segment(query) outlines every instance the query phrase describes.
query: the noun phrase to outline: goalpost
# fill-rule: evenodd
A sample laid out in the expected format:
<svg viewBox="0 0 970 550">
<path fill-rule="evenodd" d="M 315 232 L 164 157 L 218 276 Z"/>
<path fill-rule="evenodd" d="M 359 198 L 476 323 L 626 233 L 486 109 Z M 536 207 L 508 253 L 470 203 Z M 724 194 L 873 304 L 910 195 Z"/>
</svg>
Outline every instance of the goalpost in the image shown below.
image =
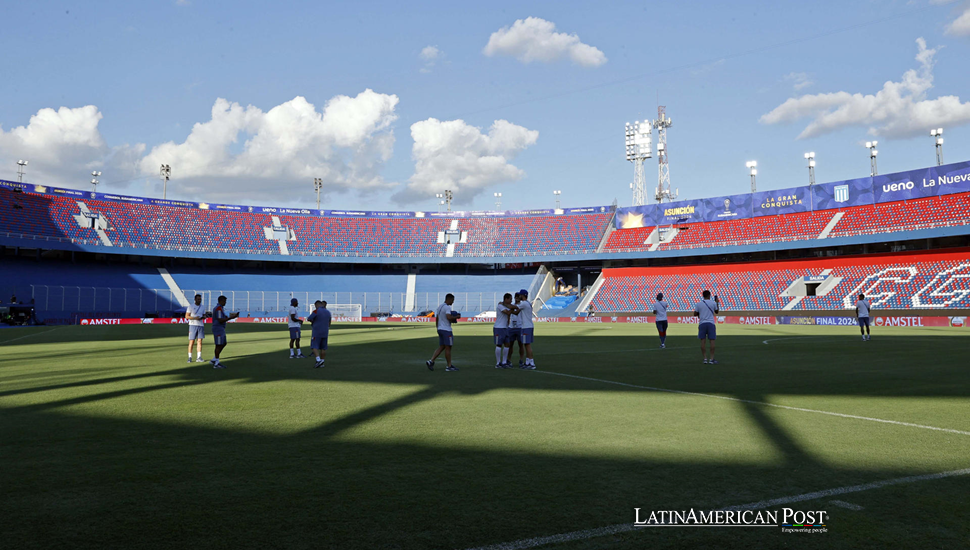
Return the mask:
<svg viewBox="0 0 970 550">
<path fill-rule="evenodd" d="M 327 308 L 331 313 L 333 323 L 334 322 L 362 322 L 362 304 L 327 304 Z"/>
</svg>

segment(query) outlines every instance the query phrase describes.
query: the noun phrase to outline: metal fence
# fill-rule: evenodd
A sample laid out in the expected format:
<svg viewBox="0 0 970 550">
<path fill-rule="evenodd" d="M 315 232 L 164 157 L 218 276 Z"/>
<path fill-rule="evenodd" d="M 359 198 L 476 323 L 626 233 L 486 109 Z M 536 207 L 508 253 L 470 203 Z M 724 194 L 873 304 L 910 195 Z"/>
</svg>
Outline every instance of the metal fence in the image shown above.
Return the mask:
<svg viewBox="0 0 970 550">
<path fill-rule="evenodd" d="M 182 289 L 182 296 L 168 289 L 83 287 L 69 286 L 31 285 L 31 296 L 38 312 L 112 312 L 137 314 L 165 312 L 181 309 L 185 303 L 192 303 L 196 294 L 203 295 L 203 303 L 210 309 L 221 294 L 227 296 L 227 306 L 231 311 L 256 312 L 287 312 L 292 298 L 299 300 L 301 310 L 309 312 L 314 300 L 324 300 L 331 304 L 361 304 L 363 317 L 373 313 L 418 313 L 435 309 L 443 302 L 447 292 L 432 292 L 414 293 L 409 297 L 407 293 L 382 292 L 318 292 L 296 291 L 243 291 Z M 454 292 L 455 302 L 452 307 L 455 311 L 472 313 L 493 310 L 504 292 Z"/>
</svg>

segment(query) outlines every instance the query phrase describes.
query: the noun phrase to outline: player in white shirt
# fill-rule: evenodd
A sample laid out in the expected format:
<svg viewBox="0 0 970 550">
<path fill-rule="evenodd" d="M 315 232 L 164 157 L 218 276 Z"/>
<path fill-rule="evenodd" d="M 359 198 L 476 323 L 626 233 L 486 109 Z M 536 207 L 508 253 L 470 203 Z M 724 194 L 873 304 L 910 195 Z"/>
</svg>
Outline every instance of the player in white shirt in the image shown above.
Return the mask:
<svg viewBox="0 0 970 550">
<path fill-rule="evenodd" d="M 447 363 L 446 371 L 457 371 L 458 369 L 452 365 L 452 356 L 451 352 L 453 344 L 452 322 L 457 322 L 460 317 L 460 313 L 452 310 L 451 306 L 454 302 L 454 295 L 450 293 L 446 295 L 444 303 L 439 306 L 435 312 L 437 333 L 439 338 L 439 345 L 430 360 L 426 361 L 426 365 L 428 369 L 433 371 L 435 359 L 443 352 L 444 352 Z"/>
<path fill-rule="evenodd" d="M 521 343 L 524 345 L 526 354 L 525 364 L 519 368 L 528 370 L 535 370 L 536 366 L 534 362 L 532 344 L 534 340 L 534 330 L 533 311 L 532 304 L 527 300 L 528 296 L 528 291 L 522 288 L 516 296 L 519 301 L 515 304 L 519 311 L 517 315 L 521 333 Z"/>
<path fill-rule="evenodd" d="M 655 321 L 661 343 L 661 349 L 665 348 L 666 333 L 668 328 L 668 316 L 667 318 L 668 305 L 664 298 L 663 293 L 658 293 L 655 302 L 653 312 L 656 316 Z"/>
<path fill-rule="evenodd" d="M 507 362 L 510 349 L 510 344 L 508 336 L 510 316 L 517 314 L 518 310 L 512 303 L 512 294 L 506 293 L 503 297 L 503 301 L 498 303 L 496 307 L 496 316 L 493 329 L 493 334 L 495 345 L 496 364 L 495 368 L 511 368 L 511 365 Z"/>
<path fill-rule="evenodd" d="M 862 334 L 862 340 L 867 341 L 871 339 L 870 330 L 870 317 L 871 305 L 869 301 L 865 298 L 864 294 L 859 294 L 855 309 L 857 315 L 859 327 Z"/>
<path fill-rule="evenodd" d="M 292 298 L 288 313 L 288 328 L 290 337 L 289 348 L 289 355 L 290 359 L 301 359 L 306 358 L 302 353 L 300 341 L 302 329 L 303 320 L 298 317 L 299 311 L 297 298 Z"/>
<path fill-rule="evenodd" d="M 716 295 L 712 301 L 710 290 L 704 290 L 702 294 L 703 299 L 694 306 L 694 316 L 699 317 L 698 337 L 699 337 L 704 364 L 718 364 L 714 357 L 715 353 L 716 327 L 716 314 L 719 313 L 719 301 Z M 710 360 L 708 360 L 705 344 L 706 339 L 710 341 Z"/>
<path fill-rule="evenodd" d="M 197 355 L 196 362 L 205 362 L 202 358 L 202 345 L 205 333 L 205 328 L 204 321 L 206 313 L 206 309 L 202 302 L 202 295 L 198 294 L 194 296 L 194 304 L 190 304 L 186 309 L 185 318 L 188 319 L 189 329 L 188 356 L 188 363 L 192 363 L 192 351 L 193 343 L 195 343 L 197 348 Z"/>
</svg>

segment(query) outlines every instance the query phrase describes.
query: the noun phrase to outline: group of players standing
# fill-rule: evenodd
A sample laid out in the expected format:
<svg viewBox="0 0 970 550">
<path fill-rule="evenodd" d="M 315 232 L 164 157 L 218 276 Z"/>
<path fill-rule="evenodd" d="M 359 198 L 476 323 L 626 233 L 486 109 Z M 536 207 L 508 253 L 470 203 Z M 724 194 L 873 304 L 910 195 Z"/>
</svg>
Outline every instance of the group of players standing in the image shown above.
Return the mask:
<svg viewBox="0 0 970 550">
<path fill-rule="evenodd" d="M 188 363 L 192 362 L 192 349 L 194 345 L 197 350 L 196 362 L 205 362 L 202 358 L 202 345 L 205 334 L 205 318 L 211 316 L 212 320 L 212 333 L 215 347 L 214 356 L 209 362 L 216 369 L 226 369 L 220 360 L 221 353 L 227 345 L 226 324 L 239 316 L 238 312 L 227 314 L 225 310 L 227 296 L 219 296 L 217 304 L 212 310 L 211 314 L 207 313 L 200 294 L 195 294 L 194 303 L 186 308 L 185 318 L 189 321 Z M 290 304 L 287 321 L 290 339 L 289 347 L 290 359 L 301 359 L 306 358 L 302 353 L 301 344 L 302 323 L 307 322 L 312 325 L 311 346 L 315 359 L 314 369 L 323 367 L 328 346 L 329 331 L 332 319 L 331 313 L 326 309 L 327 301 L 318 300 L 314 304 L 314 311 L 304 320 L 299 317 L 299 301 L 293 297 Z"/>
<path fill-rule="evenodd" d="M 496 368 L 501 369 L 514 368 L 510 362 L 514 344 L 518 344 L 519 356 L 519 368 L 526 370 L 536 370 L 533 354 L 534 326 L 532 305 L 528 300 L 528 291 L 523 289 L 514 294 L 506 293 L 496 307 L 493 335 L 495 346 Z M 452 324 L 460 319 L 460 313 L 453 310 L 454 295 L 449 293 L 435 312 L 436 324 L 439 339 L 439 343 L 430 360 L 426 361 L 426 365 L 429 370 L 434 370 L 435 361 L 443 352 L 447 363 L 446 371 L 452 372 L 459 370 L 452 364 L 452 347 L 454 343 Z"/>
</svg>

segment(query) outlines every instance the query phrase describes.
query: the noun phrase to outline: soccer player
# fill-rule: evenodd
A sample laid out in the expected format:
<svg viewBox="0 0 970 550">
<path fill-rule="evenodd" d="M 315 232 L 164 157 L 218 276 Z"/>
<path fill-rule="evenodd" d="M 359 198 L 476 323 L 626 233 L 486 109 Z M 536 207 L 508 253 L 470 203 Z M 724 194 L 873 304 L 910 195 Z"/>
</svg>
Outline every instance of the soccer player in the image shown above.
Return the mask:
<svg viewBox="0 0 970 550">
<path fill-rule="evenodd" d="M 865 298 L 864 294 L 859 294 L 855 309 L 863 341 L 867 341 L 871 339 L 870 330 L 870 316 L 871 306 L 869 301 Z"/>
<path fill-rule="evenodd" d="M 705 289 L 702 294 L 703 299 L 694 306 L 694 316 L 699 317 L 699 324 L 698 333 L 704 364 L 718 364 L 715 358 L 716 322 L 716 314 L 719 313 L 719 304 L 718 297 L 715 296 L 713 302 L 711 299 L 711 292 Z M 706 339 L 710 341 L 710 360 L 708 360 L 705 344 Z"/>
<path fill-rule="evenodd" d="M 197 353 L 196 362 L 204 362 L 202 355 L 202 345 L 204 337 L 204 329 L 205 307 L 202 303 L 202 295 L 196 294 L 194 298 L 194 304 L 190 304 L 186 309 L 185 318 L 189 320 L 188 364 L 192 362 L 192 351 L 193 343 L 196 343 Z"/>
<path fill-rule="evenodd" d="M 517 295 L 522 299 L 515 304 L 519 311 L 518 316 L 521 329 L 521 342 L 525 349 L 526 355 L 525 364 L 519 368 L 529 370 L 536 370 L 533 354 L 532 345 L 534 338 L 534 333 L 533 310 L 532 305 L 528 300 L 528 291 L 522 288 Z"/>
<path fill-rule="evenodd" d="M 220 361 L 220 354 L 227 344 L 226 329 L 226 325 L 229 320 L 237 318 L 239 313 L 226 314 L 225 308 L 227 297 L 223 295 L 218 297 L 218 305 L 212 309 L 212 326 L 213 338 L 215 346 L 214 357 L 210 362 L 215 369 L 222 369 L 226 368 Z"/>
<path fill-rule="evenodd" d="M 661 343 L 660 349 L 665 349 L 665 342 L 668 325 L 667 310 L 668 312 L 668 304 L 664 301 L 663 293 L 658 293 L 655 302 L 653 312 L 656 316 L 655 320 Z"/>
<path fill-rule="evenodd" d="M 496 309 L 496 317 L 493 329 L 493 335 L 495 343 L 496 364 L 495 368 L 503 369 L 512 367 L 507 361 L 510 350 L 511 350 L 508 337 L 509 321 L 511 316 L 517 313 L 517 310 L 512 303 L 512 293 L 506 293 L 503 297 L 503 301 L 498 303 Z"/>
<path fill-rule="evenodd" d="M 328 340 L 329 330 L 331 323 L 331 313 L 326 308 L 325 302 L 319 301 L 315 301 L 315 311 L 306 320 L 312 324 L 311 343 L 311 348 L 316 358 L 314 368 L 320 368 L 324 366 L 326 351 L 328 347 Z"/>
<path fill-rule="evenodd" d="M 432 358 L 426 362 L 427 369 L 433 370 L 435 360 L 443 351 L 447 362 L 446 371 L 457 371 L 458 369 L 452 365 L 452 353 L 453 340 L 452 323 L 457 321 L 461 314 L 452 311 L 452 307 L 455 297 L 450 293 L 446 295 L 444 303 L 439 306 L 435 313 L 437 333 L 439 340 L 439 345 L 433 354 Z"/>
<path fill-rule="evenodd" d="M 299 312 L 297 299 L 293 297 L 288 313 L 289 317 L 288 322 L 288 327 L 290 336 L 289 349 L 289 355 L 290 359 L 301 359 L 306 357 L 302 353 L 300 344 L 301 336 L 301 330 L 303 321 L 297 316 Z"/>
<path fill-rule="evenodd" d="M 511 355 L 513 352 L 516 344 L 518 344 L 519 358 L 519 366 L 521 369 L 524 365 L 525 354 L 521 336 L 522 335 L 521 324 L 521 311 L 518 306 L 521 301 L 520 293 L 516 293 L 514 297 L 515 301 L 515 307 L 517 311 L 509 316 L 508 339 L 508 344 L 509 348 L 508 355 L 508 362 L 511 366 Z"/>
</svg>

